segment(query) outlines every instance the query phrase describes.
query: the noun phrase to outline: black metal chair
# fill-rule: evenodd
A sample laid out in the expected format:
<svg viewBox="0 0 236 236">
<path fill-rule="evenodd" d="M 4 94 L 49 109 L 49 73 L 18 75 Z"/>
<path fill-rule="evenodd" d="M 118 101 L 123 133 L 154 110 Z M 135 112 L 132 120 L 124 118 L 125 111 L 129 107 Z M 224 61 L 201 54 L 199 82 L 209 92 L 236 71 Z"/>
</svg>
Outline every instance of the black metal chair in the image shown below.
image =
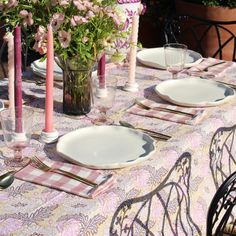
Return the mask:
<svg viewBox="0 0 236 236">
<path fill-rule="evenodd" d="M 222 184 L 217 191 L 211 203 L 208 211 L 207 222 L 207 236 L 211 236 L 232 235 L 236 235 L 236 208 L 234 208 L 236 204 L 236 172 L 235 172 L 229 176 Z"/>
<path fill-rule="evenodd" d="M 188 45 L 190 49 L 197 51 L 205 57 L 212 57 L 216 58 L 223 59 L 225 52 L 230 53 L 231 57 L 226 59 L 236 61 L 236 36 L 234 31 L 236 31 L 236 21 L 218 21 L 208 20 L 198 17 L 186 14 L 182 15 L 176 15 L 170 18 L 166 23 L 164 28 L 164 32 L 165 42 L 168 43 L 175 42 L 184 43 Z M 212 46 L 214 42 L 214 48 Z"/>
</svg>

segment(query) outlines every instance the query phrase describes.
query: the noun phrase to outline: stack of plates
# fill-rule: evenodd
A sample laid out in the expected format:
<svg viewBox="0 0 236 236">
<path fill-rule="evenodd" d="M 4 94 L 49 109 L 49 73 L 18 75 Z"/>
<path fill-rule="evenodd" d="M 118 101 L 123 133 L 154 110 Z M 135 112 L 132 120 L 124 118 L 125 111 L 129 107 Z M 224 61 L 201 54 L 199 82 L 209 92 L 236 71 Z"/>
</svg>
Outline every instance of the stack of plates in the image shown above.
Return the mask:
<svg viewBox="0 0 236 236">
<path fill-rule="evenodd" d="M 43 78 L 46 78 L 46 61 L 47 59 L 43 60 L 45 61 L 41 61 L 39 60 L 41 59 L 37 60 L 32 63 L 31 64 L 31 68 L 33 72 L 34 73 L 39 76 Z M 54 60 L 54 80 L 57 80 L 62 81 L 63 75 L 62 69 L 58 66 L 56 62 Z"/>
</svg>

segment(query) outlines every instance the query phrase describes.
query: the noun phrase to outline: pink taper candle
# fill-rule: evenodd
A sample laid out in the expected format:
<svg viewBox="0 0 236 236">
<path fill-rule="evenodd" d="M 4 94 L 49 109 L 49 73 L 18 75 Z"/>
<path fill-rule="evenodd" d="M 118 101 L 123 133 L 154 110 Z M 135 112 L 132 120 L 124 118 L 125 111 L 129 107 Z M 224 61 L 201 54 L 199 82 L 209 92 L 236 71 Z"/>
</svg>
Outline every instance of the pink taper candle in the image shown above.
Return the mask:
<svg viewBox="0 0 236 236">
<path fill-rule="evenodd" d="M 103 55 L 99 61 L 98 65 L 98 69 L 97 74 L 98 75 L 100 79 L 99 82 L 103 84 L 105 83 L 105 59 L 106 61 L 105 56 L 105 54 L 103 54 Z"/>
<path fill-rule="evenodd" d="M 53 132 L 53 81 L 54 73 L 53 75 L 54 67 L 54 57 L 53 38 L 53 33 L 51 25 L 48 26 L 47 41 L 47 55 L 46 74 L 46 89 L 45 108 L 45 132 Z"/>
<path fill-rule="evenodd" d="M 15 68 L 14 59 L 14 39 L 13 34 L 9 32 L 9 33 L 6 34 L 5 40 L 7 41 L 8 47 L 8 90 L 9 106 L 9 110 L 10 108 L 13 112 L 14 111 L 15 101 L 14 83 L 15 71 L 14 66 Z"/>
<path fill-rule="evenodd" d="M 16 119 L 16 132 L 22 133 L 22 119 L 21 121 L 22 115 L 22 67 L 21 48 L 21 30 L 20 26 L 16 26 L 14 33 L 14 45 L 15 65 L 15 100 L 16 114 L 15 113 Z"/>
<path fill-rule="evenodd" d="M 129 59 L 129 68 L 128 79 L 127 83 L 129 84 L 133 84 L 135 83 L 135 79 L 136 61 L 137 46 L 138 36 L 138 32 L 139 20 L 139 16 L 138 14 L 134 14 L 132 18 L 131 38 L 131 45 Z"/>
</svg>

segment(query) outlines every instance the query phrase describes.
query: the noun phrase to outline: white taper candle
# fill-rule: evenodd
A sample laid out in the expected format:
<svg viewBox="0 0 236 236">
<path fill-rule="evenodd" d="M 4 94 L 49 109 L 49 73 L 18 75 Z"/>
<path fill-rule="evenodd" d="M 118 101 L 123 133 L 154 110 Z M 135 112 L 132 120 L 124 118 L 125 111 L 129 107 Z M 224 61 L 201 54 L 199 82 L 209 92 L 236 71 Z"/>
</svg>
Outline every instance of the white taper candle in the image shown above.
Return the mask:
<svg viewBox="0 0 236 236">
<path fill-rule="evenodd" d="M 129 69 L 128 80 L 128 84 L 135 84 L 135 78 L 136 62 L 137 44 L 138 38 L 138 34 L 139 20 L 139 16 L 138 14 L 134 14 L 132 18 L 132 22 L 131 37 L 131 45 L 129 59 Z"/>
<path fill-rule="evenodd" d="M 14 79 L 15 75 L 14 62 L 14 37 L 12 33 L 8 32 L 5 38 L 6 42 L 7 40 L 8 48 L 8 89 L 9 107 L 12 111 L 13 110 L 15 106 L 15 102 L 14 87 Z"/>
</svg>

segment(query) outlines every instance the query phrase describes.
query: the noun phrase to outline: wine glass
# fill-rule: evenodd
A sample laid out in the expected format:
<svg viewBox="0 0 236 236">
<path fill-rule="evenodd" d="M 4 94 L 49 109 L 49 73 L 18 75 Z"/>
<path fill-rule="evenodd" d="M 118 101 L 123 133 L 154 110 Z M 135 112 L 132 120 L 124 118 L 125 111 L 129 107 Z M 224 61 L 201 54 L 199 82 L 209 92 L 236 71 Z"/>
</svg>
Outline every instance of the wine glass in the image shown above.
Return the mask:
<svg viewBox="0 0 236 236">
<path fill-rule="evenodd" d="M 97 109 L 99 113 L 99 117 L 96 121 L 96 122 L 103 123 L 107 123 L 108 121 L 108 111 L 112 108 L 115 97 L 117 85 L 118 76 L 116 75 L 110 74 L 107 74 L 103 75 L 98 75 L 94 76 L 91 78 L 92 82 L 91 81 L 92 89 L 92 100 L 93 106 Z"/>
<path fill-rule="evenodd" d="M 5 159 L 5 164 L 12 167 L 21 167 L 27 164 L 30 158 L 23 158 L 22 150 L 29 145 L 31 137 L 32 130 L 33 116 L 34 113 L 32 109 L 25 107 L 16 107 L 11 109 L 5 109 L 0 112 L 0 117 L 3 134 L 4 140 L 8 148 L 12 149 L 14 152 L 14 156 Z"/>
<path fill-rule="evenodd" d="M 183 70 L 185 62 L 186 54 L 187 50 L 187 46 L 183 44 L 175 43 L 164 44 L 164 51 L 166 68 L 168 71 L 172 73 L 172 79 L 176 79 L 177 78 L 177 74 L 182 70 Z"/>
</svg>

